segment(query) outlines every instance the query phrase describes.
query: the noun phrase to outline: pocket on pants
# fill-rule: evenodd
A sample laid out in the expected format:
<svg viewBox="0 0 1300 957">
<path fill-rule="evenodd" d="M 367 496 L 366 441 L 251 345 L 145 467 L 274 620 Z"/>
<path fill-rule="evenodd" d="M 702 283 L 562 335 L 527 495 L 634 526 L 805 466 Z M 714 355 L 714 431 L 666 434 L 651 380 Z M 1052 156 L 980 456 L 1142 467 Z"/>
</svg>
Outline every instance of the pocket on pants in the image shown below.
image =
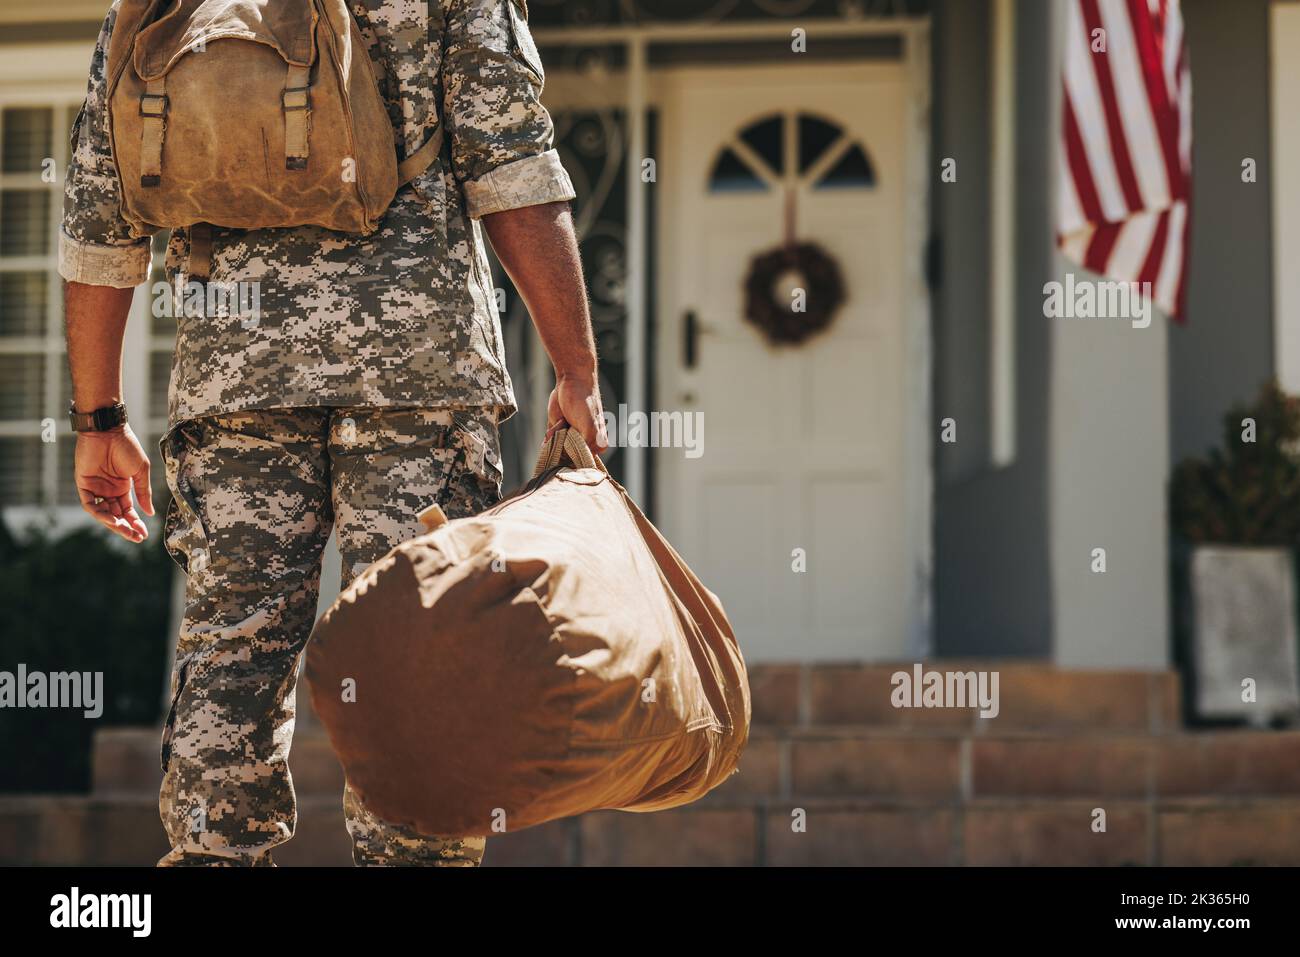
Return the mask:
<svg viewBox="0 0 1300 957">
<path fill-rule="evenodd" d="M 453 417 L 454 424 L 453 439 L 456 446 L 463 454 L 463 464 L 480 479 L 499 486 L 503 476 L 499 435 L 494 414 L 476 414 L 457 412 Z"/>
<path fill-rule="evenodd" d="M 453 453 L 441 504 L 448 517 L 455 518 L 475 514 L 497 503 L 500 499 L 503 476 L 500 442 L 495 411 L 458 411 L 453 416 L 453 424 L 448 444 Z"/>
<path fill-rule="evenodd" d="M 161 744 L 160 758 L 162 771 L 166 774 L 169 766 L 174 735 L 179 699 L 184 690 L 186 680 L 188 672 L 188 663 L 177 660 L 175 674 L 173 678 L 173 687 L 168 712 L 164 723 Z"/>
<path fill-rule="evenodd" d="M 192 421 L 187 421 L 172 428 L 160 439 L 159 448 L 164 463 L 167 484 L 171 497 L 165 513 L 163 532 L 165 548 L 173 560 L 188 576 L 191 572 L 192 559 L 200 551 L 206 554 L 207 535 L 199 514 L 197 499 L 191 486 L 186 466 L 192 451 L 197 448 L 201 439 L 201 425 Z"/>
</svg>

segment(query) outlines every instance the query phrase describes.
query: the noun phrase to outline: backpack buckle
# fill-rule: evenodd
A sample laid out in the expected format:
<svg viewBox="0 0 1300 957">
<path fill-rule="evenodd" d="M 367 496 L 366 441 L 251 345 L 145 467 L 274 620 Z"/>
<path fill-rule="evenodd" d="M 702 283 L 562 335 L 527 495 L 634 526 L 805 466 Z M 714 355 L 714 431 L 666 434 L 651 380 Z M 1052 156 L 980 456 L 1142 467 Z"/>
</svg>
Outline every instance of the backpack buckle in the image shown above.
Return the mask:
<svg viewBox="0 0 1300 957">
<path fill-rule="evenodd" d="M 282 109 L 286 112 L 307 111 L 310 107 L 309 87 L 296 87 L 282 89 Z M 289 104 L 291 94 L 296 96 L 293 105 Z"/>
<path fill-rule="evenodd" d="M 170 103 L 169 98 L 166 94 L 160 94 L 142 93 L 140 97 L 139 114 L 144 117 L 161 119 L 165 117 L 169 111 L 169 107 Z M 161 101 L 157 113 L 146 109 L 146 100 L 156 100 Z"/>
</svg>

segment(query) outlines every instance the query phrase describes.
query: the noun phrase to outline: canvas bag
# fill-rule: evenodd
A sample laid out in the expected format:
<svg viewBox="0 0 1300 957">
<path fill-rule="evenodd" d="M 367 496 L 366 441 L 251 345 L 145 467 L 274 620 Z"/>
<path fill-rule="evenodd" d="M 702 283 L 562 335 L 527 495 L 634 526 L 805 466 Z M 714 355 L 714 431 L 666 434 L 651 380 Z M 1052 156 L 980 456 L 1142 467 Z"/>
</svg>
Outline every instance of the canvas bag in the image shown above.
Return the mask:
<svg viewBox="0 0 1300 957">
<path fill-rule="evenodd" d="M 107 65 L 109 114 L 114 156 L 122 188 L 122 214 L 136 236 L 148 236 L 160 229 L 200 226 L 198 243 L 207 243 L 206 224 L 243 229 L 315 226 L 356 234 L 372 233 L 400 187 L 424 171 L 442 150 L 442 128 L 398 166 L 392 126 L 364 40 L 345 0 L 122 0 L 109 46 Z M 193 272 L 206 277 L 205 248 L 192 257 Z"/>
<path fill-rule="evenodd" d="M 572 431 L 561 429 L 543 451 L 535 479 L 522 493 L 477 516 L 452 521 L 393 550 L 356 579 L 318 623 L 307 649 L 305 670 L 313 703 L 353 789 L 375 814 L 427 834 L 487 835 L 599 809 L 654 811 L 694 802 L 732 774 L 749 735 L 750 699 L 743 657 L 721 606 Z"/>
</svg>

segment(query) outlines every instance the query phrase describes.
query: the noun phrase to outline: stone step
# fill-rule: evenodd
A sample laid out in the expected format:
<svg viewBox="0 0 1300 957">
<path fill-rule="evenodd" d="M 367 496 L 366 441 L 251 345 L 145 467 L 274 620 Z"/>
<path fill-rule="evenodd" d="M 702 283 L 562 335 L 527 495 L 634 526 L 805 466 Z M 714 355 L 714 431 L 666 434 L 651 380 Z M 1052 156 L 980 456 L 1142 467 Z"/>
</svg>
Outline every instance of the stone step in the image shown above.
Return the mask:
<svg viewBox="0 0 1300 957">
<path fill-rule="evenodd" d="M 891 677 L 899 671 L 911 672 L 912 665 L 817 664 L 757 665 L 750 669 L 755 742 L 777 735 L 795 740 L 829 738 L 841 733 L 856 740 L 875 733 L 989 737 L 1022 734 L 1168 734 L 1179 730 L 1179 682 L 1175 672 L 1128 672 L 1064 671 L 1042 664 L 946 661 L 926 666 L 951 671 L 998 671 L 1000 714 L 982 719 L 974 709 L 893 708 Z M 96 735 L 93 781 L 95 793 L 156 792 L 161 777 L 157 729 L 104 729 Z M 299 793 L 336 793 L 342 785 L 342 773 L 331 754 L 322 730 L 305 710 L 292 750 L 291 765 Z"/>
<path fill-rule="evenodd" d="M 1183 732 L 1166 735 L 1060 735 L 954 736 L 937 734 L 824 731 L 809 729 L 785 734 L 754 734 L 742 758 L 739 773 L 719 787 L 709 799 L 764 796 L 865 797 L 958 801 L 990 797 L 1079 797 L 1138 798 L 1300 796 L 1300 732 Z"/>
<path fill-rule="evenodd" d="M 0 797 L 0 865 L 47 866 L 152 866 L 169 849 L 160 820 L 156 796 L 118 794 L 110 796 L 40 796 Z M 275 853 L 277 863 L 290 866 L 350 866 L 350 842 L 343 823 L 341 796 L 299 798 L 299 819 L 295 837 Z"/>
<path fill-rule="evenodd" d="M 894 674 L 913 675 L 914 663 L 756 665 L 749 670 L 754 724 L 787 727 L 847 725 L 912 730 L 941 729 L 978 732 L 1058 731 L 1166 733 L 1181 726 L 1181 690 L 1177 672 L 1063 670 L 1041 663 L 943 660 L 924 664 L 923 671 L 997 673 L 999 714 L 983 719 L 976 709 L 936 708 L 895 708 L 891 698 L 895 689 Z"/>
<path fill-rule="evenodd" d="M 1106 801 L 975 799 L 963 805 L 860 799 L 808 799 L 795 803 L 773 800 L 704 804 L 653 814 L 599 812 L 489 839 L 487 866 L 642 865 L 908 866 L 923 865 L 1042 866 L 1155 865 L 1175 866 L 1300 865 L 1300 799 L 1173 799 L 1157 802 L 1116 799 Z M 0 865 L 151 865 L 165 850 L 154 801 L 143 797 L 0 797 Z M 338 799 L 303 799 L 297 835 L 275 854 L 281 866 L 347 866 L 350 856 Z M 1098 806 L 1105 810 L 1105 831 L 1095 830 Z"/>
<path fill-rule="evenodd" d="M 953 731 L 898 731 L 846 727 L 756 729 L 742 759 L 740 770 L 706 800 L 771 796 L 856 797 L 958 801 L 975 797 L 1075 797 L 1300 796 L 1300 732 L 1180 732 L 1166 735 L 1007 734 L 964 735 Z M 161 781 L 157 729 L 101 730 L 95 744 L 94 795 L 125 795 L 156 796 Z M 344 777 L 323 733 L 299 733 L 289 757 L 298 795 L 332 797 L 341 793 Z"/>
<path fill-rule="evenodd" d="M 96 733 L 93 752 L 92 793 L 99 795 L 157 795 L 162 777 L 160 758 L 160 728 L 105 728 Z M 295 735 L 291 750 L 290 765 L 296 792 L 300 795 L 341 795 L 345 777 L 322 731 L 304 731 Z"/>
<path fill-rule="evenodd" d="M 1300 799 L 1105 801 L 1105 832 L 1093 830 L 1098 805 L 1093 801 L 978 799 L 957 806 L 861 799 L 811 799 L 694 806 L 655 814 L 600 812 L 490 839 L 487 866 L 584 865 L 950 866 L 1228 866 L 1249 865 L 1294 866 L 1300 862 Z"/>
</svg>

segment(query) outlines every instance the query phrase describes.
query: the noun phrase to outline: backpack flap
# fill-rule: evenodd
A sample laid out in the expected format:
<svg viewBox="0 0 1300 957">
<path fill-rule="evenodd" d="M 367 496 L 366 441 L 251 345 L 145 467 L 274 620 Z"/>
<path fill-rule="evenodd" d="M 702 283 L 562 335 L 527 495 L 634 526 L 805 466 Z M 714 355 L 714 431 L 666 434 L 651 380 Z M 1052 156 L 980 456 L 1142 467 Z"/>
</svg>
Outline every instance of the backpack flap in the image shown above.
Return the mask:
<svg viewBox="0 0 1300 957">
<path fill-rule="evenodd" d="M 206 43 L 225 38 L 235 38 L 262 43 L 275 49 L 289 66 L 310 67 L 315 61 L 314 31 L 317 17 L 315 5 L 309 0 L 279 0 L 273 3 L 261 4 L 248 0 L 181 0 L 162 17 L 142 30 L 138 36 L 133 54 L 136 73 L 146 81 L 162 77 L 171 69 L 179 58 L 194 50 L 206 50 Z"/>
<path fill-rule="evenodd" d="M 275 50 L 286 63 L 285 85 L 282 97 L 285 114 L 286 168 L 305 169 L 309 150 L 310 73 L 315 57 L 314 33 L 317 15 L 313 0 L 293 0 L 262 5 L 249 0 L 180 0 L 159 19 L 143 29 L 137 37 L 132 60 L 136 74 L 147 86 L 141 101 L 142 126 L 141 185 L 147 188 L 161 184 L 163 140 L 170 101 L 166 94 L 166 76 L 181 58 L 189 53 L 206 54 L 208 43 L 231 38 L 263 44 Z"/>
</svg>

